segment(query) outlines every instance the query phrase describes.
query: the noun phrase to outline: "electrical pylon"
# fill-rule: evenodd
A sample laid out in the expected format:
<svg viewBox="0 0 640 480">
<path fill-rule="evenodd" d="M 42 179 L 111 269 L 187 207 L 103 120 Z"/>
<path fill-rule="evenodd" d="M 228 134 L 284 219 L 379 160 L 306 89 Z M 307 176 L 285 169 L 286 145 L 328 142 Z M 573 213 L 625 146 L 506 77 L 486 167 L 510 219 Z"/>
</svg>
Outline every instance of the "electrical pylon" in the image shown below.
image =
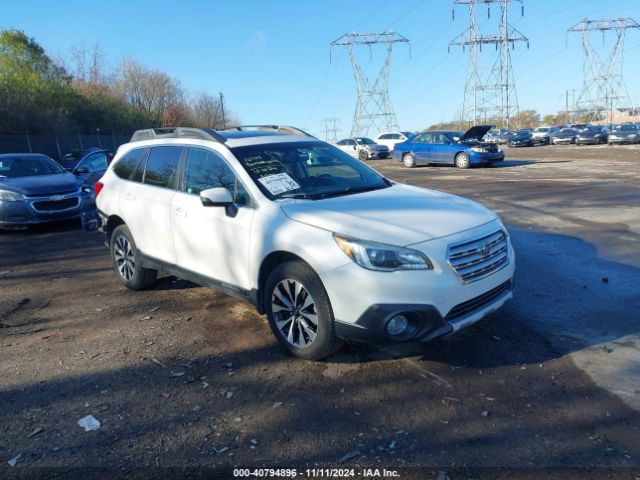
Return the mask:
<svg viewBox="0 0 640 480">
<path fill-rule="evenodd" d="M 392 54 L 392 45 L 398 43 L 410 43 L 407 38 L 393 31 L 386 31 L 379 33 L 363 33 L 349 32 L 330 43 L 330 50 L 337 46 L 347 47 L 351 61 L 356 84 L 357 100 L 353 121 L 351 136 L 367 136 L 372 128 L 378 131 L 399 129 L 395 113 L 389 95 L 389 76 Z M 371 59 L 373 57 L 372 48 L 379 45 L 386 49 L 386 54 L 384 62 L 373 82 L 369 78 L 361 66 L 356 56 L 356 46 L 369 46 Z"/>
<path fill-rule="evenodd" d="M 335 117 L 325 118 L 323 120 L 324 123 L 325 141 L 333 143 L 337 143 L 338 139 L 337 137 L 340 130 L 337 125 L 339 119 Z"/>
<path fill-rule="evenodd" d="M 464 5 L 468 6 L 470 27 L 449 43 L 449 50 L 454 46 L 462 46 L 463 50 L 469 49 L 461 123 L 468 125 L 475 125 L 479 123 L 498 122 L 508 128 L 518 113 L 518 105 L 517 94 L 511 61 L 510 48 L 514 48 L 517 42 L 525 42 L 529 48 L 529 39 L 508 23 L 510 1 L 521 3 L 522 15 L 524 15 L 523 0 L 454 0 L 453 5 Z M 478 26 L 476 5 L 486 4 L 488 14 L 490 17 L 490 5 L 499 3 L 501 15 L 498 33 L 482 34 Z M 481 57 L 483 45 L 494 45 L 496 53 L 493 57 L 488 75 Z"/>
<path fill-rule="evenodd" d="M 572 33 L 582 33 L 582 44 L 584 51 L 583 71 L 584 75 L 583 84 L 576 103 L 577 109 L 594 120 L 603 120 L 607 110 L 612 116 L 614 107 L 621 110 L 633 110 L 634 106 L 623 76 L 623 59 L 625 34 L 627 29 L 640 28 L 640 24 L 629 18 L 590 20 L 586 18 L 567 30 L 567 34 Z M 604 46 L 606 31 L 614 31 L 617 37 L 614 47 L 605 59 L 601 58 L 591 44 L 591 32 L 602 32 Z"/>
</svg>

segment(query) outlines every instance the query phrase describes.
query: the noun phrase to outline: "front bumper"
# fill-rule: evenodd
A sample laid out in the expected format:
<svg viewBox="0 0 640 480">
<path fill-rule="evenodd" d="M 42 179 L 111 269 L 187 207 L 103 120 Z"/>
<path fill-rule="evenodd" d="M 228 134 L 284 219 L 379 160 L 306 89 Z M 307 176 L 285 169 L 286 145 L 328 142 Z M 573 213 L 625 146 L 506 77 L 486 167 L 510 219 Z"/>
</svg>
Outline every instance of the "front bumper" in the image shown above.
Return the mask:
<svg viewBox="0 0 640 480">
<path fill-rule="evenodd" d="M 576 141 L 572 138 L 555 138 L 551 140 L 551 143 L 555 145 L 562 144 L 572 144 Z"/>
<path fill-rule="evenodd" d="M 487 152 L 476 152 L 470 149 L 469 153 L 469 157 L 472 164 L 483 164 L 504 161 L 505 155 L 503 151 L 491 153 Z"/>
<path fill-rule="evenodd" d="M 594 145 L 602 143 L 602 139 L 600 138 L 576 138 L 575 144 L 587 145 Z"/>
<path fill-rule="evenodd" d="M 638 142 L 638 137 L 609 137 L 608 142 L 610 144 L 616 143 L 617 144 L 633 144 Z"/>
<path fill-rule="evenodd" d="M 532 137 L 532 142 L 535 143 L 546 144 L 550 143 L 550 137 L 546 136 L 538 137 L 533 136 L 535 137 Z"/>
<path fill-rule="evenodd" d="M 475 323 L 494 311 L 500 308 L 513 297 L 512 281 L 507 281 L 482 295 L 462 303 L 455 307 L 447 316 L 443 317 L 433 305 L 425 304 L 375 304 L 368 308 L 354 324 L 336 321 L 335 326 L 337 336 L 347 340 L 375 344 L 382 344 L 408 342 L 425 342 L 441 336 L 450 334 Z M 396 340 L 386 333 L 386 326 L 390 319 L 397 315 L 402 315 L 409 319 L 413 328 L 413 332 L 407 336 Z M 458 315 L 460 311 L 465 312 Z"/>
<path fill-rule="evenodd" d="M 388 151 L 369 151 L 367 152 L 370 159 L 385 159 L 389 157 L 390 155 L 390 151 L 386 150 Z"/>
<path fill-rule="evenodd" d="M 500 307 L 513 296 L 513 280 L 515 272 L 515 255 L 508 241 L 508 262 L 500 269 L 475 281 L 464 283 L 447 261 L 447 252 L 450 246 L 469 239 L 481 238 L 501 227 L 496 222 L 492 222 L 481 227 L 444 238 L 435 239 L 411 246 L 425 254 L 432 260 L 434 270 L 382 272 L 366 270 L 352 262 L 337 268 L 322 272 L 320 276 L 329 296 L 336 321 L 336 333 L 340 338 L 375 344 L 424 341 L 459 330 L 478 321 Z M 407 338 L 393 338 L 386 334 L 387 323 L 392 316 L 405 313 L 417 327 Z"/>
<path fill-rule="evenodd" d="M 0 227 L 5 228 L 19 227 L 80 218 L 84 198 L 80 192 L 75 192 L 71 194 L 61 195 L 54 195 L 46 197 L 27 197 L 27 201 L 16 202 L 0 201 Z M 57 207 L 55 202 L 59 202 L 61 206 Z"/>
</svg>

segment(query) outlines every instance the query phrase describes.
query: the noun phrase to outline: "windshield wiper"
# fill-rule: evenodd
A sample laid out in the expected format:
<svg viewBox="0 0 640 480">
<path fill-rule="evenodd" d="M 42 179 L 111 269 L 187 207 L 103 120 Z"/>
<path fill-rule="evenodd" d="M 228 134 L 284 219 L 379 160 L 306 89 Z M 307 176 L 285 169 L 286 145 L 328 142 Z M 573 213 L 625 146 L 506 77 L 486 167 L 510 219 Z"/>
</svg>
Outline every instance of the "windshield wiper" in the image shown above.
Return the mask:
<svg viewBox="0 0 640 480">
<path fill-rule="evenodd" d="M 278 196 L 277 199 L 291 198 L 294 199 L 308 199 L 313 198 L 310 196 L 302 192 L 297 192 L 299 193 L 285 193 L 281 195 Z"/>
<path fill-rule="evenodd" d="M 315 194 L 310 197 L 313 199 L 322 199 L 364 192 L 387 188 L 387 185 L 381 185 L 373 186 L 363 186 L 349 187 L 342 190 L 334 191 L 330 192 L 326 192 Z"/>
</svg>

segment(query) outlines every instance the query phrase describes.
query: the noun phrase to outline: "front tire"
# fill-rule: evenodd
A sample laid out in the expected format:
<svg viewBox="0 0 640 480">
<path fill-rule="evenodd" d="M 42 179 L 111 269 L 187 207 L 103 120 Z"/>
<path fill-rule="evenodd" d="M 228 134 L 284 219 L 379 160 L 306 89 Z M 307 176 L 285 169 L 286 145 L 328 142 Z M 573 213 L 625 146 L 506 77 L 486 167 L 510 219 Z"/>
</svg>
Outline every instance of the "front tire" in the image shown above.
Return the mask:
<svg viewBox="0 0 640 480">
<path fill-rule="evenodd" d="M 138 251 L 130 231 L 125 225 L 120 225 L 113 231 L 110 241 L 110 249 L 113 265 L 121 282 L 128 288 L 132 290 L 139 290 L 147 288 L 154 284 L 157 277 L 157 270 L 149 269 L 142 267 L 140 255 Z"/>
<path fill-rule="evenodd" d="M 412 153 L 405 153 L 402 158 L 402 161 L 405 167 L 410 168 L 414 168 L 416 165 L 415 158 Z"/>
<path fill-rule="evenodd" d="M 466 169 L 470 168 L 470 160 L 469 155 L 463 152 L 461 152 L 456 155 L 455 160 L 455 166 L 458 168 Z"/>
<path fill-rule="evenodd" d="M 264 297 L 265 310 L 272 330 L 279 343 L 295 357 L 310 360 L 318 360 L 329 356 L 342 346 L 342 341 L 335 336 L 335 321 L 329 298 L 319 277 L 308 265 L 300 261 L 290 261 L 277 266 L 270 274 L 265 284 Z"/>
<path fill-rule="evenodd" d="M 358 158 L 362 161 L 366 161 L 369 157 L 369 156 L 366 150 L 362 149 L 361 149 L 358 154 Z"/>
</svg>

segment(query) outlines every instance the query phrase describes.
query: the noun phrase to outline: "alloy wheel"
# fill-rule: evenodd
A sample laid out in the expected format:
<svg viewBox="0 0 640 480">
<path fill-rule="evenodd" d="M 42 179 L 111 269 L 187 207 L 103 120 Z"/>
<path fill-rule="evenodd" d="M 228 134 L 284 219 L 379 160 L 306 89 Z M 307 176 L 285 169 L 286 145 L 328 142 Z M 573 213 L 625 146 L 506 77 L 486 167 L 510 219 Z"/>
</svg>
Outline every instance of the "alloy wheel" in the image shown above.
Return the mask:
<svg viewBox="0 0 640 480">
<path fill-rule="evenodd" d="M 124 280 L 129 281 L 133 278 L 135 271 L 135 257 L 129 240 L 124 235 L 120 235 L 115 239 L 114 246 L 114 259 L 118 271 Z"/>
<path fill-rule="evenodd" d="M 298 280 L 286 279 L 279 282 L 275 287 L 272 293 L 271 306 L 276 325 L 279 332 L 291 345 L 302 348 L 307 347 L 313 343 L 318 333 L 318 317 L 315 302 L 308 290 Z"/>
</svg>

